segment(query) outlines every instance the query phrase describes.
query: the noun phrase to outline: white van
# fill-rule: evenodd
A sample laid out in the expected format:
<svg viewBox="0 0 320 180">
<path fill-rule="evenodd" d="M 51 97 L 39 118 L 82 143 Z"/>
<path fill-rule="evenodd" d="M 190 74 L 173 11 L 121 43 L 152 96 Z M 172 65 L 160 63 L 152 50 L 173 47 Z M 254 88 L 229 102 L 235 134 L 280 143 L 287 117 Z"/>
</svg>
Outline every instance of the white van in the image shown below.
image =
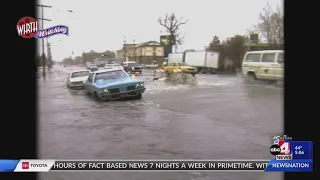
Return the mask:
<svg viewBox="0 0 320 180">
<path fill-rule="evenodd" d="M 284 50 L 265 50 L 261 51 L 248 51 L 244 57 L 242 64 L 242 71 L 243 75 L 247 77 L 251 82 L 258 79 L 258 80 L 277 81 L 282 81 L 284 76 Z"/>
</svg>

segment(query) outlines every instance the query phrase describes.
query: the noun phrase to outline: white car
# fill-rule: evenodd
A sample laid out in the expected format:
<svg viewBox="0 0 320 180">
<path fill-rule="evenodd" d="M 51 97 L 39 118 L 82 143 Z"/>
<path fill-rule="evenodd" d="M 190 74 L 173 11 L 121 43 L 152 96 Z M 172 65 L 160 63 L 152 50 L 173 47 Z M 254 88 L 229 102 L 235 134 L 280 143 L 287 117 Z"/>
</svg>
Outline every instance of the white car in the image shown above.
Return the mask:
<svg viewBox="0 0 320 180">
<path fill-rule="evenodd" d="M 123 70 L 123 67 L 121 65 L 117 64 L 106 64 L 105 67 L 105 69 L 116 69 Z"/>
<path fill-rule="evenodd" d="M 83 84 L 85 80 L 86 81 L 91 73 L 91 71 L 89 70 L 77 70 L 79 71 L 74 71 L 69 74 L 67 82 L 67 87 L 74 89 L 74 88 L 81 89 L 83 88 Z"/>
</svg>

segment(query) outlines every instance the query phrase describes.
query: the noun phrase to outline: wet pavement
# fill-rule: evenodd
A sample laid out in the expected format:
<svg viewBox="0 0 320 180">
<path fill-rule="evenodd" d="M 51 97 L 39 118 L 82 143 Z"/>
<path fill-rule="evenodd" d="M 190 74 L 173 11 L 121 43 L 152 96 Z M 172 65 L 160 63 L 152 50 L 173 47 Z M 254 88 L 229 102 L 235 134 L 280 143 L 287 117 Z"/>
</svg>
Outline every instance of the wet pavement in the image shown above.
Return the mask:
<svg viewBox="0 0 320 180">
<path fill-rule="evenodd" d="M 70 90 L 66 88 L 67 72 L 75 68 L 55 67 L 47 77 L 45 81 L 39 78 L 40 134 L 40 157 L 44 159 L 271 159 L 269 151 L 272 135 L 281 134 L 283 127 L 283 89 L 272 85 L 254 84 L 244 84 L 241 77 L 222 75 L 197 75 L 198 86 L 178 85 L 174 86 L 166 85 L 162 79 L 152 82 L 153 71 L 148 70 L 141 76 L 135 76 L 139 79 L 144 79 L 147 89 L 141 100 L 99 102 L 77 90 Z M 125 179 L 138 180 L 227 180 L 233 179 L 242 180 L 282 180 L 282 173 L 244 172 L 108 172 L 53 172 L 51 173 L 41 173 L 41 180 L 121 180 Z"/>
</svg>

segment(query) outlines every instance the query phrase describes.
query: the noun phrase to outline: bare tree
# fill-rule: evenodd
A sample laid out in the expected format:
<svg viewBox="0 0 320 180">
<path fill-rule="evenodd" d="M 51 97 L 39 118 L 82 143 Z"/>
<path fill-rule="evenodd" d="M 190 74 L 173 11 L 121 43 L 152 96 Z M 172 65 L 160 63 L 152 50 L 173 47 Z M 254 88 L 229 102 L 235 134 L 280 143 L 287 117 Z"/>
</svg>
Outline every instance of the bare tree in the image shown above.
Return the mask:
<svg viewBox="0 0 320 180">
<path fill-rule="evenodd" d="M 184 42 L 184 37 L 186 36 L 181 36 L 180 33 L 176 34 L 175 37 L 176 45 L 182 45 Z"/>
<path fill-rule="evenodd" d="M 263 37 L 267 39 L 268 43 L 270 43 L 272 42 L 271 35 L 271 16 L 273 12 L 272 9 L 271 5 L 268 2 L 266 6 L 267 7 L 264 7 L 262 11 L 259 15 L 259 18 L 261 21 L 257 26 L 258 29 L 261 33 Z"/>
<path fill-rule="evenodd" d="M 266 38 L 268 43 L 271 44 L 278 44 L 283 43 L 283 16 L 281 10 L 279 6 L 277 6 L 276 12 L 274 12 L 270 4 L 268 3 L 261 13 L 259 14 L 259 18 L 261 22 L 256 26 L 257 29 L 264 38 Z"/>
<path fill-rule="evenodd" d="M 169 44 L 173 45 L 173 41 L 175 41 L 177 45 L 181 45 L 183 44 L 184 36 L 180 36 L 182 35 L 178 32 L 181 26 L 187 24 L 188 20 L 184 20 L 183 17 L 179 18 L 173 13 L 171 14 L 166 14 L 165 17 L 162 18 L 161 16 L 158 20 L 158 21 L 161 26 L 165 27 L 166 31 L 172 36 L 170 37 L 175 39 L 171 39 L 171 43 Z"/>
<path fill-rule="evenodd" d="M 282 44 L 284 39 L 284 28 L 283 19 L 283 15 L 279 6 L 277 6 L 276 12 L 274 12 L 271 16 L 271 32 L 273 43 L 278 44 Z"/>
</svg>

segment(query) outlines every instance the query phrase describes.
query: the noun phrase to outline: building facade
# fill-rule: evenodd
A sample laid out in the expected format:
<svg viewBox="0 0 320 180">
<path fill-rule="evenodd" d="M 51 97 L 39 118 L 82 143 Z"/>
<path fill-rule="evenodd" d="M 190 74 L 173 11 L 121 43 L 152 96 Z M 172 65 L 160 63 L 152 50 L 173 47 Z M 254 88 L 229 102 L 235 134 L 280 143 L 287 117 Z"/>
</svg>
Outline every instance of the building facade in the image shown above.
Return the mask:
<svg viewBox="0 0 320 180">
<path fill-rule="evenodd" d="M 164 60 L 164 47 L 159 42 L 153 41 L 149 41 L 144 43 L 136 44 L 124 44 L 123 48 L 122 49 L 117 51 L 117 58 L 123 61 L 126 60 L 135 61 L 141 64 L 153 64 L 151 63 L 158 64 L 162 64 Z"/>
</svg>

